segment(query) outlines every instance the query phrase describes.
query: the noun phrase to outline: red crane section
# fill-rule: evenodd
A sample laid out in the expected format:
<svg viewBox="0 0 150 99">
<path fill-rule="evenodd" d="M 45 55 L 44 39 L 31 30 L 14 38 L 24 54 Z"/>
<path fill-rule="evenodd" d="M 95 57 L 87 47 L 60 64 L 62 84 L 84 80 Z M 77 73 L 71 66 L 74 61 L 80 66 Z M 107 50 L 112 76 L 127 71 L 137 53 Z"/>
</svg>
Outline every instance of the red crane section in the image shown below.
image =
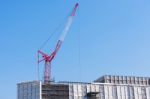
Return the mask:
<svg viewBox="0 0 150 99">
<path fill-rule="evenodd" d="M 64 42 L 65 37 L 67 34 L 73 21 L 73 19 L 74 17 L 79 4 L 77 2 L 72 12 L 69 17 L 62 33 L 60 36 L 59 40 L 58 41 L 54 50 L 50 55 L 46 54 L 40 50 L 38 50 L 38 55 L 39 53 L 42 57 L 42 59 L 37 61 L 39 62 L 37 63 L 43 62 L 41 61 L 45 61 L 45 65 L 44 76 L 44 83 L 46 84 L 50 82 L 51 80 L 51 63 L 52 61 L 55 57 L 62 44 L 63 40 Z"/>
</svg>

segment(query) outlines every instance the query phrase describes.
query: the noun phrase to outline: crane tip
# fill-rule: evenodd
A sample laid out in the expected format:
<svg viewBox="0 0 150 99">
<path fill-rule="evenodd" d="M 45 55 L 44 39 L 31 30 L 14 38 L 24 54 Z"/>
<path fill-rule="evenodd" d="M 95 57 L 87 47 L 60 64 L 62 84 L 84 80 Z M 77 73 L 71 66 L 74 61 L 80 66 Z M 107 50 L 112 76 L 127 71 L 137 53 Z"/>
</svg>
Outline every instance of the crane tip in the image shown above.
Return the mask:
<svg viewBox="0 0 150 99">
<path fill-rule="evenodd" d="M 76 9 L 77 9 L 79 4 L 77 2 L 71 14 L 71 16 L 75 16 Z"/>
<path fill-rule="evenodd" d="M 78 1 L 75 6 L 78 7 L 79 5 Z"/>
</svg>

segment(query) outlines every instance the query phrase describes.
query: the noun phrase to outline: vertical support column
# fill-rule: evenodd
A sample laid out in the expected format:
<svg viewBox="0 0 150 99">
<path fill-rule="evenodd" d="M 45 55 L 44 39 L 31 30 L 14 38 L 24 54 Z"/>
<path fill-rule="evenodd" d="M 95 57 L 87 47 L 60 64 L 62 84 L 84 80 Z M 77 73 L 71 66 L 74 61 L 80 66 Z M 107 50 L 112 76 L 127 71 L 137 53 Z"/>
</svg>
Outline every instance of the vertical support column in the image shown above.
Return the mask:
<svg viewBox="0 0 150 99">
<path fill-rule="evenodd" d="M 39 95 L 40 95 L 39 99 L 42 99 L 42 82 L 40 80 L 39 84 L 40 88 L 39 89 Z"/>
<path fill-rule="evenodd" d="M 45 65 L 44 78 L 44 83 L 47 84 L 50 82 L 51 78 L 51 70 L 50 72 L 51 68 L 51 63 L 49 61 L 45 61 Z"/>
</svg>

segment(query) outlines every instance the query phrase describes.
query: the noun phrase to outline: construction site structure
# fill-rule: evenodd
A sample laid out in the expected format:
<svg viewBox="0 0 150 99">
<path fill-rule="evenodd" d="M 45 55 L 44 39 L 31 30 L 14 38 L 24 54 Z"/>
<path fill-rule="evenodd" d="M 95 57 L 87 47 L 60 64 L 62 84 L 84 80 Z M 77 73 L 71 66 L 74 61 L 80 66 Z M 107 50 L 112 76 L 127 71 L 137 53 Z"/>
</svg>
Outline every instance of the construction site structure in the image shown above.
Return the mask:
<svg viewBox="0 0 150 99">
<path fill-rule="evenodd" d="M 106 76 L 99 77 L 102 79 L 100 80 L 98 79 L 91 83 L 85 82 L 54 82 L 50 84 L 44 84 L 40 81 L 36 81 L 28 82 L 18 83 L 17 87 L 18 89 L 17 99 L 150 99 L 150 78 L 148 77 L 143 77 L 125 76 L 118 76 L 106 75 Z M 130 78 L 130 79 L 131 80 L 127 79 L 123 80 L 123 79 L 118 80 L 119 77 L 120 78 L 124 78 L 122 77 Z M 111 79 L 111 77 L 114 78 L 112 77 L 117 78 L 117 79 Z M 107 82 L 104 82 L 108 80 L 111 80 Z M 131 79 L 131 78 L 134 78 L 135 79 Z M 144 80 L 147 79 L 146 81 Z"/>
<path fill-rule="evenodd" d="M 150 85 L 150 81 L 149 83 L 150 78 L 148 77 L 142 77 L 128 76 L 117 76 L 109 75 L 105 75 L 101 77 L 94 81 L 95 82 L 107 83 L 122 84 L 135 84 L 146 85 Z"/>
<path fill-rule="evenodd" d="M 51 63 L 53 59 L 54 59 L 64 40 L 73 21 L 74 15 L 75 17 L 76 10 L 78 7 L 78 3 L 76 3 L 76 4 L 72 11 L 64 28 L 63 32 L 62 32 L 60 37 L 53 52 L 49 55 L 40 50 L 38 50 L 38 54 L 41 55 L 41 59 L 38 60 L 38 64 L 39 63 L 43 61 L 45 62 L 44 79 L 44 84 L 43 81 L 36 81 L 22 82 L 17 84 L 17 99 L 150 99 L 150 78 L 148 77 L 144 77 L 124 76 L 120 76 L 106 75 L 99 78 L 93 82 L 90 83 L 86 82 L 51 82 Z"/>
<path fill-rule="evenodd" d="M 57 42 L 56 46 L 54 50 L 50 55 L 43 52 L 44 51 L 38 50 L 38 63 L 38 64 L 43 61 L 45 61 L 45 65 L 44 76 L 44 83 L 46 84 L 51 82 L 52 81 L 51 77 L 52 79 L 51 72 L 51 65 L 52 61 L 55 57 L 61 46 L 70 28 L 72 24 L 76 11 L 79 5 L 80 4 L 76 3 L 75 6 L 72 11 L 68 18 L 68 19 L 62 32 Z M 40 59 L 39 57 L 40 55 L 41 57 Z"/>
</svg>

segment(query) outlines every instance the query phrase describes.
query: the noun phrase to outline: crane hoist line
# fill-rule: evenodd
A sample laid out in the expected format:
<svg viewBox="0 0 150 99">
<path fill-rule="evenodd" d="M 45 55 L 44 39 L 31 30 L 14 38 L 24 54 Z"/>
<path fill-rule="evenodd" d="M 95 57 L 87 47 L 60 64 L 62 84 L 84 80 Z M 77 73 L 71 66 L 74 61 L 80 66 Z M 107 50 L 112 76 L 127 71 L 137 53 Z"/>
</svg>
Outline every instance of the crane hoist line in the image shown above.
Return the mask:
<svg viewBox="0 0 150 99">
<path fill-rule="evenodd" d="M 50 55 L 43 52 L 44 51 L 38 50 L 38 56 L 40 55 L 42 58 L 40 59 L 38 58 L 38 65 L 39 63 L 44 61 L 45 62 L 44 66 L 45 64 L 44 71 L 44 84 L 47 84 L 51 82 L 51 76 L 52 78 L 51 73 L 51 65 L 52 61 L 55 57 L 63 42 L 72 24 L 74 17 L 76 13 L 76 11 L 79 5 L 80 4 L 76 3 L 69 17 L 68 18 L 68 19 L 62 32 L 58 40 L 54 50 Z"/>
</svg>

